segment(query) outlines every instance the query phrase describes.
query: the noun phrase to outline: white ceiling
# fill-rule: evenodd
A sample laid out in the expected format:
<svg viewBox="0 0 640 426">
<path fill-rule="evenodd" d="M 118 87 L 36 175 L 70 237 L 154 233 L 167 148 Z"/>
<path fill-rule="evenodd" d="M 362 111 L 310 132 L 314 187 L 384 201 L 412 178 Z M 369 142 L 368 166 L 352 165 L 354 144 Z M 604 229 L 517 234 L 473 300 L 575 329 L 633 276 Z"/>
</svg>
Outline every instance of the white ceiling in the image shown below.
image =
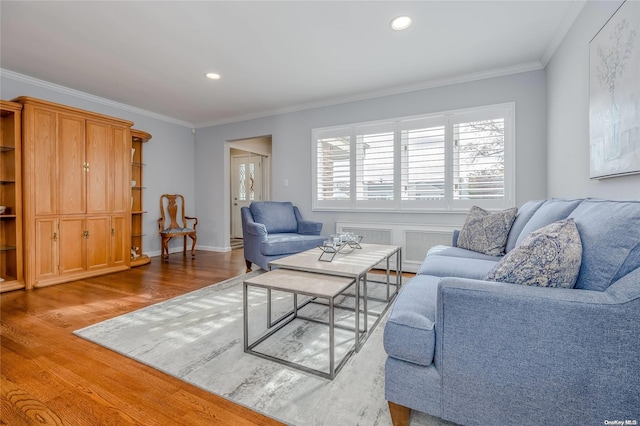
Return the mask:
<svg viewBox="0 0 640 426">
<path fill-rule="evenodd" d="M 168 117 L 197 127 L 350 100 L 361 99 L 482 77 L 543 68 L 582 7 L 584 1 L 358 1 L 220 2 L 152 1 L 104 2 L 18 2 L 2 0 L 0 4 L 1 24 L 0 67 L 11 75 L 24 75 Z M 392 17 L 408 13 L 413 19 L 413 25 L 404 32 L 393 32 L 388 25 Z M 219 81 L 208 80 L 203 75 L 211 70 L 223 76 Z"/>
</svg>

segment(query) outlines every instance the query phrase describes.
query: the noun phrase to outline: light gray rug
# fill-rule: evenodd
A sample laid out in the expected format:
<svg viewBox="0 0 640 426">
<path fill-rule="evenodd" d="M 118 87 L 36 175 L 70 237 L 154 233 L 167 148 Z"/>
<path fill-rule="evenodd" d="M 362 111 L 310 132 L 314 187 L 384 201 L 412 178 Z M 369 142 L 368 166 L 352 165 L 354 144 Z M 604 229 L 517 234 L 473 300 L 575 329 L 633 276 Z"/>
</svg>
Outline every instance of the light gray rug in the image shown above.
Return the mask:
<svg viewBox="0 0 640 426">
<path fill-rule="evenodd" d="M 299 425 L 391 425 L 384 393 L 384 364 L 386 356 L 382 344 L 384 317 L 360 351 L 351 357 L 333 381 L 243 352 L 242 283 L 247 277 L 256 275 L 264 271 L 255 271 L 76 331 L 79 336 L 242 405 L 288 424 Z M 302 320 L 296 320 L 257 348 L 291 359 L 304 360 L 316 369 L 327 365 L 328 326 Z M 250 317 L 250 338 L 255 340 L 266 328 L 266 296 L 264 290 L 254 289 L 249 293 Z M 273 317 L 291 307 L 291 295 L 274 291 Z M 411 425 L 443 425 L 447 423 L 421 413 L 412 412 Z M 337 352 L 342 353 L 353 341 L 353 332 L 336 330 Z M 346 310 L 338 310 L 337 321 L 353 324 L 353 314 Z M 322 316 L 324 307 L 310 304 L 305 313 L 310 316 Z M 341 301 L 348 305 L 349 297 Z"/>
</svg>

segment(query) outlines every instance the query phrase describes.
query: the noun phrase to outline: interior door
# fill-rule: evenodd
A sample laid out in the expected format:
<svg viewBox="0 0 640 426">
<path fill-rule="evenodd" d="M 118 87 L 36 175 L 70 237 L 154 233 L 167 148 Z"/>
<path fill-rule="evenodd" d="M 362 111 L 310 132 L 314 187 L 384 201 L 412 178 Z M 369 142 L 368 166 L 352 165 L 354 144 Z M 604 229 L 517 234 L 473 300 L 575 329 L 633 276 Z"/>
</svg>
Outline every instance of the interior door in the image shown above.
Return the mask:
<svg viewBox="0 0 640 426">
<path fill-rule="evenodd" d="M 240 210 L 243 207 L 249 206 L 252 201 L 263 201 L 263 176 L 262 157 L 259 155 L 249 155 L 243 156 L 236 156 L 232 157 L 231 201 L 232 211 L 232 230 L 231 234 L 232 238 L 242 238 L 242 226 Z"/>
</svg>

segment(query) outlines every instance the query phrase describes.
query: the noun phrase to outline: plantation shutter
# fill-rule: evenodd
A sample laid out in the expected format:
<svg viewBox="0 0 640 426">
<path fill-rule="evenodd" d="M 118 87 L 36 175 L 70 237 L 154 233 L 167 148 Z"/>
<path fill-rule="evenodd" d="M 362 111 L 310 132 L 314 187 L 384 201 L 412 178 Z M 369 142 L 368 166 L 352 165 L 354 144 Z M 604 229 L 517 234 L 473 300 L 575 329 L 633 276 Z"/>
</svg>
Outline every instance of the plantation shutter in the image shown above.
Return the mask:
<svg viewBox="0 0 640 426">
<path fill-rule="evenodd" d="M 422 119 L 421 125 L 416 127 L 417 123 L 413 123 L 411 127 L 401 130 L 401 147 L 402 159 L 401 174 L 402 178 L 401 191 L 401 201 L 442 200 L 445 196 L 445 127 L 442 119 L 427 121 Z"/>
<path fill-rule="evenodd" d="M 356 194 L 357 201 L 374 201 L 380 205 L 379 201 L 392 201 L 394 197 L 394 147 L 395 133 L 393 124 L 360 127 L 356 129 L 356 179 L 357 183 Z"/>
<path fill-rule="evenodd" d="M 317 190 L 316 199 L 320 201 L 348 201 L 350 198 L 350 165 L 351 161 L 350 156 L 350 135 L 346 134 L 339 135 L 321 135 L 317 138 L 316 147 L 317 151 L 316 154 Z"/>
<path fill-rule="evenodd" d="M 453 179 L 453 200 L 492 199 L 502 199 L 505 195 L 505 122 L 504 118 L 496 118 L 487 120 L 471 121 L 454 124 L 453 129 L 454 156 Z"/>
<path fill-rule="evenodd" d="M 439 113 L 313 130 L 313 210 L 370 211 L 465 211 L 475 204 L 486 209 L 499 209 L 513 206 L 515 197 L 515 170 L 514 103 L 508 103 Z"/>
</svg>

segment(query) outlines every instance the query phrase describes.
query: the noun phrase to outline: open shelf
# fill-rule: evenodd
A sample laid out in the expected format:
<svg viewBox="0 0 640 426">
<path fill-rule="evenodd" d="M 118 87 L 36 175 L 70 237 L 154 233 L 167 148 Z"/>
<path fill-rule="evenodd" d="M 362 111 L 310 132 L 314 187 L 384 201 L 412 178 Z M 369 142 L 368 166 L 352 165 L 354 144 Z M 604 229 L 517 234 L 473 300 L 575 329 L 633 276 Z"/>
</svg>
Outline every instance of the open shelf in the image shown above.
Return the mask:
<svg viewBox="0 0 640 426">
<path fill-rule="evenodd" d="M 0 279 L 0 292 L 25 288 L 23 277 L 22 193 L 21 142 L 21 121 L 22 105 L 14 102 L 0 101 L 0 125 L 1 129 L 0 148 L 0 205 L 7 206 L 6 214 L 0 214 Z"/>
<path fill-rule="evenodd" d="M 143 161 L 143 152 L 144 144 L 151 139 L 151 135 L 145 132 L 131 128 L 132 146 L 131 171 L 131 180 L 136 182 L 136 185 L 131 187 L 131 249 L 136 248 L 137 257 L 131 256 L 130 263 L 131 267 L 141 266 L 150 262 L 150 258 L 143 254 L 143 238 L 144 234 L 143 227 L 144 216 L 147 212 L 143 209 L 143 192 L 145 189 L 143 180 L 145 163 Z"/>
</svg>

